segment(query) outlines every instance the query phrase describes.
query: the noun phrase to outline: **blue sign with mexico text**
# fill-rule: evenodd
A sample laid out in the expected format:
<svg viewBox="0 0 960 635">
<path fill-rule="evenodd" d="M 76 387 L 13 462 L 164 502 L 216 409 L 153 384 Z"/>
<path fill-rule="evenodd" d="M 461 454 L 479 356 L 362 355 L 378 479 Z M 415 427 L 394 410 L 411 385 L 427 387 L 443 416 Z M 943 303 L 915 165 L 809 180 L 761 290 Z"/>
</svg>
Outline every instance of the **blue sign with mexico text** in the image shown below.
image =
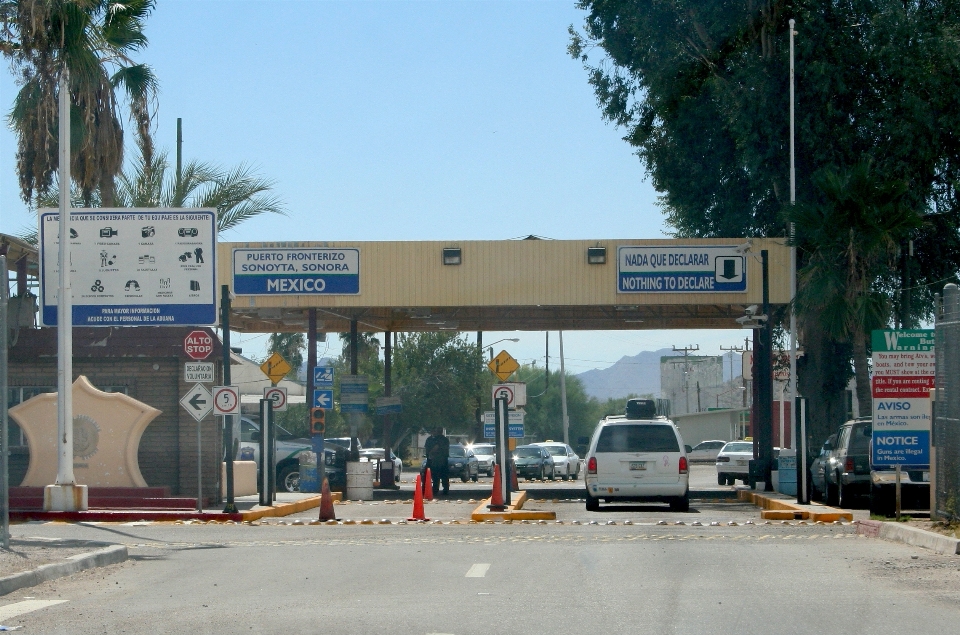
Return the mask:
<svg viewBox="0 0 960 635">
<path fill-rule="evenodd" d="M 353 248 L 235 248 L 233 252 L 233 292 L 237 295 L 335 295 L 360 294 L 359 280 L 359 249 Z"/>
</svg>

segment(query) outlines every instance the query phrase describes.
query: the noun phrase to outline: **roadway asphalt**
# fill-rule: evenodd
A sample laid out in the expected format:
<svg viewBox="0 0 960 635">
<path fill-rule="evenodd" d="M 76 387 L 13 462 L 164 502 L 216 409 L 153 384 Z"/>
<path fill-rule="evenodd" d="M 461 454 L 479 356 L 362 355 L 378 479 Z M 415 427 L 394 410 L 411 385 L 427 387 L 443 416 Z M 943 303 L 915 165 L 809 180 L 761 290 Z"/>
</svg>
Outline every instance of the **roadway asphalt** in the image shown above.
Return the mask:
<svg viewBox="0 0 960 635">
<path fill-rule="evenodd" d="M 74 525 L 33 523 L 13 526 L 15 535 L 106 540 L 128 544 L 132 560 L 47 583 L 0 598 L 0 624 L 24 627 L 25 633 L 86 635 L 96 633 L 398 633 L 467 635 L 497 633 L 736 633 L 740 634 L 807 633 L 820 630 L 906 634 L 955 631 L 960 615 L 960 558 L 856 535 L 853 525 L 759 524 L 757 509 L 738 503 L 716 503 L 684 515 L 686 525 L 674 525 L 677 514 L 653 507 L 592 514 L 589 519 L 614 520 L 617 524 L 537 524 L 277 525 Z M 712 518 L 752 518 L 755 524 L 691 524 Z M 459 501 L 428 504 L 430 513 L 468 505 Z"/>
</svg>

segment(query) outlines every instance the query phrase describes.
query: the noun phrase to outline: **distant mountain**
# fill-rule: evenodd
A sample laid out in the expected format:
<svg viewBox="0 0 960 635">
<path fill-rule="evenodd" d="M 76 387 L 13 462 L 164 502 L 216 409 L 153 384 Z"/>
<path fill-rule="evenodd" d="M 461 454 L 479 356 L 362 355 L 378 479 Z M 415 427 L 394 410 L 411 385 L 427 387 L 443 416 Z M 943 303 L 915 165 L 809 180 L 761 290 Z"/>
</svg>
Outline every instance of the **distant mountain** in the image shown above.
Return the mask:
<svg viewBox="0 0 960 635">
<path fill-rule="evenodd" d="M 678 355 L 671 349 L 666 348 L 655 351 L 646 351 L 634 356 L 625 356 L 606 369 L 594 369 L 576 375 L 583 383 L 587 394 L 601 400 L 624 397 L 630 394 L 660 396 L 660 357 Z"/>
</svg>

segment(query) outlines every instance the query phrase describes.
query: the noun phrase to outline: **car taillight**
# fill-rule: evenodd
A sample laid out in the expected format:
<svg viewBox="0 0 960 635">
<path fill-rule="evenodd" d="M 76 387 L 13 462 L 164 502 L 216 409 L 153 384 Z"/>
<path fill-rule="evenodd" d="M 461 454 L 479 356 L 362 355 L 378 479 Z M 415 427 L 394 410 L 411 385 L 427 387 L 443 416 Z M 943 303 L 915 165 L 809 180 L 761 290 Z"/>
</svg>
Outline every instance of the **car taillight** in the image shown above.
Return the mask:
<svg viewBox="0 0 960 635">
<path fill-rule="evenodd" d="M 845 463 L 845 471 L 849 472 L 853 472 L 855 470 L 855 466 L 853 457 L 847 457 Z"/>
<path fill-rule="evenodd" d="M 679 474 L 688 474 L 688 465 L 686 457 L 681 456 L 679 460 Z"/>
<path fill-rule="evenodd" d="M 730 457 L 728 456 L 718 456 L 716 460 L 718 462 L 728 462 L 730 461 Z"/>
<path fill-rule="evenodd" d="M 596 457 L 591 457 L 588 462 L 587 468 L 588 474 L 597 474 L 597 461 Z"/>
</svg>

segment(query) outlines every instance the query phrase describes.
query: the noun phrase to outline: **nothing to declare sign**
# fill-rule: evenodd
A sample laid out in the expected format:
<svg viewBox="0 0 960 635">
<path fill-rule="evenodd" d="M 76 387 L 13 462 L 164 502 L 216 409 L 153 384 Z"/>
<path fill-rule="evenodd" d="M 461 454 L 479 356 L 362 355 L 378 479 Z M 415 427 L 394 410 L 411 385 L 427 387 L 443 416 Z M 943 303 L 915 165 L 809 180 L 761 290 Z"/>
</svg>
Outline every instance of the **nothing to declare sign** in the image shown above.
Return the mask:
<svg viewBox="0 0 960 635">
<path fill-rule="evenodd" d="M 620 246 L 618 250 L 618 293 L 718 293 L 745 292 L 747 288 L 745 257 L 732 246 L 674 246 L 666 247 Z"/>
<path fill-rule="evenodd" d="M 233 290 L 236 295 L 334 295 L 359 294 L 359 249 L 353 248 L 235 248 L 233 252 Z"/>
<path fill-rule="evenodd" d="M 932 416 L 929 392 L 935 381 L 934 330 L 878 330 L 872 332 L 873 364 L 874 375 L 871 384 L 873 403 L 872 464 L 876 466 L 909 466 L 928 465 Z"/>
</svg>

